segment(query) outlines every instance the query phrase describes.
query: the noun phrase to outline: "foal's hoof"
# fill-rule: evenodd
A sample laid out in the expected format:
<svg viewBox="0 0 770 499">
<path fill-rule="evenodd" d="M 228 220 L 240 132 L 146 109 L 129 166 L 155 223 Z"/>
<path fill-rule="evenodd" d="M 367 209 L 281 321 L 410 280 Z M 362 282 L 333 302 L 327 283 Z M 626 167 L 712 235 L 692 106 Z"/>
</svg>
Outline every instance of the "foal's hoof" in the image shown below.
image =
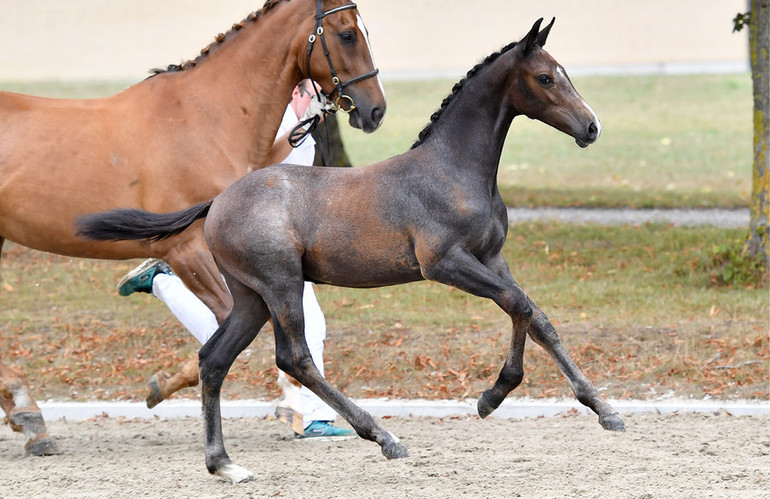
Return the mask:
<svg viewBox="0 0 770 499">
<path fill-rule="evenodd" d="M 26 455 L 41 456 L 48 456 L 62 454 L 53 438 L 49 437 L 44 437 L 29 441 L 25 446 Z"/>
<path fill-rule="evenodd" d="M 404 458 L 409 457 L 409 453 L 405 446 L 401 444 L 397 437 L 387 431 L 384 435 L 384 440 L 381 446 L 382 454 L 388 459 Z"/>
<path fill-rule="evenodd" d="M 215 474 L 230 479 L 232 484 L 245 483 L 254 480 L 254 475 L 248 470 L 235 464 L 229 463 L 216 470 Z"/>
<path fill-rule="evenodd" d="M 625 425 L 622 419 L 618 413 L 614 413 L 604 417 L 599 416 L 599 421 L 601 425 L 605 430 L 622 432 L 625 431 Z"/>
<path fill-rule="evenodd" d="M 165 378 L 162 381 L 165 382 L 166 374 L 160 371 L 152 376 L 147 384 L 148 388 L 148 394 L 146 398 L 146 404 L 149 409 L 153 408 L 165 399 L 164 398 L 161 391 L 161 377 Z"/>
<path fill-rule="evenodd" d="M 499 405 L 494 405 L 488 402 L 486 392 L 484 392 L 479 398 L 477 402 L 477 407 L 478 415 L 483 419 L 490 415 L 490 414 L 496 410 Z"/>
</svg>

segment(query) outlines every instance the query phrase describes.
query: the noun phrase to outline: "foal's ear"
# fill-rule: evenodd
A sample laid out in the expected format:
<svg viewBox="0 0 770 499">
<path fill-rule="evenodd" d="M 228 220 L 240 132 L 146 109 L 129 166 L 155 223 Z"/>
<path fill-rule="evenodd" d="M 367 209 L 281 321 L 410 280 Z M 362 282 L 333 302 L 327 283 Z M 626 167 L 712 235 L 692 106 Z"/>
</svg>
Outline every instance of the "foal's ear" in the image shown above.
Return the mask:
<svg viewBox="0 0 770 499">
<path fill-rule="evenodd" d="M 532 47 L 536 42 L 538 38 L 539 30 L 541 24 L 544 18 L 539 18 L 534 24 L 530 31 L 519 43 L 522 43 L 524 46 L 523 52 L 524 56 L 528 55 Z"/>
<path fill-rule="evenodd" d="M 539 45 L 541 48 L 545 46 L 546 41 L 550 31 L 555 21 L 555 17 L 553 17 L 551 22 L 541 31 L 538 34 L 536 38 L 535 44 Z"/>
</svg>

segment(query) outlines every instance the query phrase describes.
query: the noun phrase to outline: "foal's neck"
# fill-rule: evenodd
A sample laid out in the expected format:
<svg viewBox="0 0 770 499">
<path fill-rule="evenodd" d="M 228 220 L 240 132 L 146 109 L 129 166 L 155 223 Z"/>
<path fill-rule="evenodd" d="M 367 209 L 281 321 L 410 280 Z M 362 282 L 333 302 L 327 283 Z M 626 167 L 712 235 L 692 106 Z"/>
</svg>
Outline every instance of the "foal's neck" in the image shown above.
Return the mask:
<svg viewBox="0 0 770 499">
<path fill-rule="evenodd" d="M 432 140 L 425 142 L 441 148 L 441 154 L 447 158 L 442 164 L 462 170 L 463 175 L 485 179 L 493 188 L 496 184 L 496 177 L 503 146 L 512 121 L 517 113 L 509 101 L 511 54 L 504 54 L 488 66 L 483 68 L 474 76 L 466 80 L 462 89 L 458 92 L 441 117 L 434 125 Z"/>
</svg>

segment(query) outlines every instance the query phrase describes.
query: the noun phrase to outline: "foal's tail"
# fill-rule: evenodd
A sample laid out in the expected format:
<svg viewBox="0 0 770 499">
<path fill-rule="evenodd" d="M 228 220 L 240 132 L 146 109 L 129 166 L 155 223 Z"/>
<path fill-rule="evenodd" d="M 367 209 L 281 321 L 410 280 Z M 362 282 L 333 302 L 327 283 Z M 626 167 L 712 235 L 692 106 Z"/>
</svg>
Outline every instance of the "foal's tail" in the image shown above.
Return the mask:
<svg viewBox="0 0 770 499">
<path fill-rule="evenodd" d="M 110 211 L 85 215 L 76 220 L 77 235 L 94 240 L 134 240 L 147 239 L 155 241 L 159 241 L 181 233 L 197 220 L 207 217 L 213 199 L 183 210 L 170 213 L 160 214 L 138 209 L 118 209 Z"/>
</svg>

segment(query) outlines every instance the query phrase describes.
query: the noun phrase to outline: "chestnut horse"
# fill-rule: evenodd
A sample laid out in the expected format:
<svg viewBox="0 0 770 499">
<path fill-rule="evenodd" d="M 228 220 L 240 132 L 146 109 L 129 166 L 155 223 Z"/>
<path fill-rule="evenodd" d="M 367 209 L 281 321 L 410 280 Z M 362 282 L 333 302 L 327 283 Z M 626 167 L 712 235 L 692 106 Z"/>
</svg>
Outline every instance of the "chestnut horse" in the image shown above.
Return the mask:
<svg viewBox="0 0 770 499">
<path fill-rule="evenodd" d="M 222 321 L 229 312 L 233 302 L 203 238 L 202 224 L 173 240 L 158 242 L 101 243 L 77 238 L 72 231 L 73 221 L 82 214 L 118 207 L 131 207 L 170 212 L 215 196 L 237 179 L 268 164 L 268 155 L 294 86 L 304 78 L 314 78 L 336 106 L 349 113 L 350 125 L 372 133 L 381 124 L 386 108 L 384 92 L 374 64 L 367 33 L 355 4 L 345 0 L 270 0 L 203 51 L 197 59 L 165 70 L 109 98 L 85 100 L 61 100 L 0 92 L 0 249 L 5 239 L 39 250 L 76 257 L 119 259 L 154 257 L 165 260 L 188 286 Z M 23 429 L 32 442 L 45 433 L 39 410 L 18 375 L 0 364 L 0 404 L 16 430 L 35 413 L 40 425 Z M 191 382 L 197 383 L 197 362 Z"/>
<path fill-rule="evenodd" d="M 523 40 L 487 57 L 456 85 L 410 151 L 367 167 L 311 169 L 288 165 L 266 168 L 240 179 L 214 199 L 173 214 L 156 214 L 134 209 L 87 216 L 79 221 L 79 234 L 98 239 L 167 238 L 180 232 L 197 220 L 205 217 L 205 237 L 234 297 L 234 309 L 199 354 L 206 436 L 206 464 L 209 471 L 237 482 L 253 479 L 252 473 L 232 463 L 225 450 L 220 419 L 220 391 L 225 375 L 238 354 L 249 345 L 268 320 L 273 321 L 277 365 L 315 392 L 351 424 L 360 437 L 377 442 L 388 459 L 409 455 L 401 442 L 323 378 L 313 364 L 305 341 L 301 300 L 304 280 L 347 287 L 377 287 L 430 279 L 494 301 L 512 319 L 512 342 L 496 384 L 478 398 L 478 414 L 486 418 L 523 379 L 523 352 L 527 334 L 547 351 L 569 382 L 579 401 L 595 411 L 603 428 L 622 432 L 625 424 L 568 355 L 549 320 L 513 278 L 501 252 L 508 229 L 507 211 L 497 187 L 496 176 L 504 140 L 514 117 L 521 114 L 539 120 L 573 137 L 582 148 L 596 141 L 601 131 L 599 119 L 573 87 L 564 69 L 543 48 L 554 21 L 540 32 L 541 18 Z"/>
</svg>

